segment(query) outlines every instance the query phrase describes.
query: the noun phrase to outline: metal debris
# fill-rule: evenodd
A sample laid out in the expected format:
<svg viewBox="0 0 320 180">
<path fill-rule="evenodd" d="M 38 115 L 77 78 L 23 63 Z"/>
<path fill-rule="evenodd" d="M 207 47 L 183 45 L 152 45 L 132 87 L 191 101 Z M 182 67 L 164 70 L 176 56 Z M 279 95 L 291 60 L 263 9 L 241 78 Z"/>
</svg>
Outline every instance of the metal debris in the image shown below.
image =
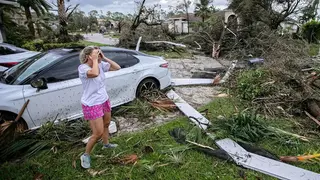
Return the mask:
<svg viewBox="0 0 320 180">
<path fill-rule="evenodd" d="M 274 160 L 252 153 L 248 152 L 235 142 L 229 138 L 217 141 L 216 140 L 216 144 L 222 149 L 226 151 L 235 162 L 238 165 L 275 177 L 279 179 L 286 180 L 320 180 L 320 174 L 300 168 L 278 161 Z"/>
<path fill-rule="evenodd" d="M 203 79 L 199 78 L 198 80 L 198 78 L 186 79 L 180 78 L 182 79 L 178 78 L 180 79 L 172 79 L 172 86 L 178 86 L 195 85 L 212 85 L 214 81 L 213 79 Z"/>
<path fill-rule="evenodd" d="M 171 90 L 167 93 L 167 97 L 172 100 L 181 111 L 194 123 L 201 128 L 205 130 L 207 129 L 210 124 L 211 124 L 209 120 L 205 118 L 202 114 L 197 111 L 172 90 Z"/>
</svg>

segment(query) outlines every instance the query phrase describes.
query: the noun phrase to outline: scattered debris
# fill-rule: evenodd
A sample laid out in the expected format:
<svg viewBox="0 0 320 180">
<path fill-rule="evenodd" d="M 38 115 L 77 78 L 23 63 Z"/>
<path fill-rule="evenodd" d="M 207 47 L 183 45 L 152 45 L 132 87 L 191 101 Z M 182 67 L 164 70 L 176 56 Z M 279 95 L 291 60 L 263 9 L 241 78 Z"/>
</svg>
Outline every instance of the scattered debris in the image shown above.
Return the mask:
<svg viewBox="0 0 320 180">
<path fill-rule="evenodd" d="M 126 165 L 131 164 L 135 164 L 138 160 L 138 156 L 135 154 L 130 154 L 132 155 L 128 155 L 121 158 L 117 157 L 113 158 L 110 160 L 111 162 L 112 163 Z"/>
<path fill-rule="evenodd" d="M 215 82 L 214 81 L 213 79 L 202 79 L 194 78 L 188 79 L 184 79 L 180 78 L 182 79 L 172 79 L 172 86 L 184 86 L 189 85 L 187 86 L 192 85 L 211 85 Z"/>
<path fill-rule="evenodd" d="M 186 45 L 182 44 L 175 43 L 167 41 L 147 41 L 144 43 L 149 44 L 167 44 L 181 47 L 186 48 Z"/>
<path fill-rule="evenodd" d="M 315 118 L 309 114 L 309 113 L 305 111 L 305 114 L 319 126 L 320 126 L 320 122 Z"/>
<path fill-rule="evenodd" d="M 221 149 L 225 150 L 234 161 L 237 164 L 244 167 L 275 177 L 279 179 L 288 180 L 315 180 L 320 179 L 320 174 L 319 174 L 281 162 L 264 157 L 247 151 L 231 139 L 224 139 L 215 142 Z"/>
<path fill-rule="evenodd" d="M 140 36 L 137 43 L 136 47 L 136 51 L 139 51 L 140 50 L 140 46 L 142 38 L 141 36 Z"/>
<path fill-rule="evenodd" d="M 176 107 L 176 106 L 171 100 L 167 99 L 163 99 L 161 100 L 156 100 L 150 103 L 152 106 L 153 107 L 161 111 L 165 111 L 165 112 L 174 110 Z"/>
<path fill-rule="evenodd" d="M 21 118 L 30 101 L 29 98 L 24 104 L 20 111 L 19 112 L 16 118 L 13 120 L 6 119 L 4 120 L 5 122 L 0 125 L 0 145 L 8 144 L 8 142 L 14 140 L 18 134 L 24 132 L 25 129 L 26 131 L 26 127 L 24 123 L 18 120 L 22 119 Z"/>
<path fill-rule="evenodd" d="M 281 161 L 286 162 L 320 162 L 320 154 L 318 153 L 314 153 L 316 154 L 308 154 L 300 156 L 281 156 L 280 159 Z"/>
<path fill-rule="evenodd" d="M 202 129 L 207 129 L 207 127 L 211 124 L 210 121 L 205 118 L 202 114 L 197 111 L 191 106 L 187 103 L 179 96 L 172 90 L 170 90 L 167 94 L 168 98 L 173 100 L 173 101 L 180 110 L 193 122 Z"/>
</svg>

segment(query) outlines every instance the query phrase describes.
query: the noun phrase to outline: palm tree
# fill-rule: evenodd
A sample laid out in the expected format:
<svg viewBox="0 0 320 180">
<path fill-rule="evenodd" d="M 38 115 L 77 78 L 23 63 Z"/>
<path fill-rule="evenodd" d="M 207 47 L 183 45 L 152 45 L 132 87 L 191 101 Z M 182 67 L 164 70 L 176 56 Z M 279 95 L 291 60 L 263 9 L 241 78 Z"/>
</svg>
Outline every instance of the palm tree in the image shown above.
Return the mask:
<svg viewBox="0 0 320 180">
<path fill-rule="evenodd" d="M 24 8 L 25 14 L 27 21 L 27 25 L 31 34 L 34 38 L 35 34 L 35 32 L 34 23 L 32 19 L 31 9 L 35 11 L 38 17 L 45 14 L 51 7 L 47 2 L 46 0 L 18 0 L 17 2 Z"/>
<path fill-rule="evenodd" d="M 201 17 L 202 18 L 202 22 L 204 22 L 206 18 L 208 18 L 211 12 L 209 5 L 212 1 L 210 0 L 200 0 L 200 3 L 196 3 L 195 12 L 195 16 Z"/>
<path fill-rule="evenodd" d="M 5 1 L 1 1 L 0 4 L 0 32 L 2 37 L 2 41 L 5 42 L 6 40 L 6 36 L 5 32 L 6 22 L 11 24 L 15 23 L 11 20 L 13 19 L 6 18 L 11 16 L 11 15 L 16 13 L 15 9 L 16 10 L 17 8 L 15 7 L 19 4 L 16 3 L 16 0 L 7 0 Z"/>
</svg>

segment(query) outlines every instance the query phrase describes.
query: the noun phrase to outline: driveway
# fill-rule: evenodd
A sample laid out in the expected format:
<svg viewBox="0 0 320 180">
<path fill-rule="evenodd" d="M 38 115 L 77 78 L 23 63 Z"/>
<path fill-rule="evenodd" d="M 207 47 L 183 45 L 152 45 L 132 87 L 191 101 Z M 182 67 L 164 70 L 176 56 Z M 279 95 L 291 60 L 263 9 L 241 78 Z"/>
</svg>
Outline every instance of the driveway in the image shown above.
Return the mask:
<svg viewBox="0 0 320 180">
<path fill-rule="evenodd" d="M 211 58 L 200 56 L 196 56 L 191 59 L 166 59 L 169 63 L 169 68 L 172 74 L 172 78 L 191 78 L 197 75 L 206 74 L 206 78 L 210 78 L 214 79 L 215 73 L 210 70 L 215 69 L 222 69 L 225 67 L 215 60 Z M 216 86 L 185 86 L 183 87 L 175 87 L 174 89 L 176 93 L 192 106 L 195 108 L 198 108 L 207 104 L 214 100 L 218 94 L 221 94 L 221 88 Z M 174 120 L 178 117 L 182 115 L 179 111 L 172 113 L 168 113 L 164 115 L 152 117 L 148 120 L 141 121 L 137 118 L 112 117 L 119 123 L 119 133 L 128 132 L 132 132 L 139 131 L 165 123 Z"/>
<path fill-rule="evenodd" d="M 113 46 L 118 44 L 119 42 L 119 40 L 115 38 L 107 37 L 109 38 L 104 37 L 102 34 L 96 33 L 90 34 L 92 33 L 88 33 L 83 35 L 86 41 L 88 41 L 98 43 L 109 45 L 112 45 Z"/>
</svg>

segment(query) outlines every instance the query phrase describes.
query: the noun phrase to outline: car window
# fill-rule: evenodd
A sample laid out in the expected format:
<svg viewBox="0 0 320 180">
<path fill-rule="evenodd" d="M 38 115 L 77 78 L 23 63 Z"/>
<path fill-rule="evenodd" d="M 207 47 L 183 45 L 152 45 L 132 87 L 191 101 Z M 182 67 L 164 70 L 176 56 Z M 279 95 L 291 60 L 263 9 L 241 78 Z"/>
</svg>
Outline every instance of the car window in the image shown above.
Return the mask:
<svg viewBox="0 0 320 180">
<path fill-rule="evenodd" d="M 9 48 L 2 46 L 0 46 L 0 55 L 5 55 L 14 54 L 15 52 Z"/>
<path fill-rule="evenodd" d="M 132 55 L 125 52 L 104 52 L 105 56 L 110 59 L 114 61 L 119 64 L 121 68 L 127 68 L 132 66 L 140 62 L 139 61 L 136 57 L 135 57 Z"/>
<path fill-rule="evenodd" d="M 39 77 L 44 78 L 46 79 L 48 83 L 52 83 L 59 82 L 67 80 L 74 79 L 79 77 L 78 72 L 78 66 L 80 65 L 79 56 L 74 56 L 67 59 L 63 60 L 53 67 L 39 76 Z"/>
<path fill-rule="evenodd" d="M 11 68 L 6 71 L 5 72 L 3 77 L 5 82 L 4 83 L 17 85 L 25 81 L 25 80 L 30 78 L 30 76 L 34 75 L 38 72 L 45 68 L 47 66 L 53 64 L 57 60 L 62 57 L 62 55 L 52 52 L 53 53 L 48 52 L 44 52 L 44 53 L 39 54 L 28 59 Z"/>
</svg>

